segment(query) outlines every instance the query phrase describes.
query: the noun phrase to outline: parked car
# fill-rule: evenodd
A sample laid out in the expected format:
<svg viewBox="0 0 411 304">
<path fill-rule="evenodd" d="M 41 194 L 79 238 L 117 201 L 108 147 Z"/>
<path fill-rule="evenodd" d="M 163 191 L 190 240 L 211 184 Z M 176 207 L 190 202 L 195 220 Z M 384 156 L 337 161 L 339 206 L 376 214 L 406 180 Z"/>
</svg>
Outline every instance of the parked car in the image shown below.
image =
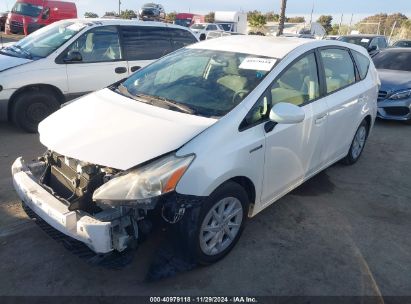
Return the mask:
<svg viewBox="0 0 411 304">
<path fill-rule="evenodd" d="M 393 47 L 402 47 L 411 48 L 411 40 L 399 40 L 395 42 L 392 46 Z"/>
<path fill-rule="evenodd" d="M 77 18 L 77 9 L 75 3 L 71 2 L 48 0 L 17 0 L 10 13 L 7 18 L 5 32 L 8 34 L 24 34 L 24 24 L 27 24 L 27 32 L 31 33 L 45 26 L 61 20 Z"/>
<path fill-rule="evenodd" d="M 411 107 L 411 48 L 391 48 L 382 51 L 373 58 L 375 65 L 378 70 L 379 76 L 381 80 L 381 86 L 378 99 L 378 117 L 383 119 L 404 121 L 410 123 L 411 123 L 411 115 L 410 111 Z"/>
<path fill-rule="evenodd" d="M 140 19 L 148 21 L 159 21 L 164 20 L 166 16 L 164 8 L 161 4 L 152 3 L 148 3 L 143 5 L 143 6 L 139 11 L 139 15 Z"/>
<path fill-rule="evenodd" d="M 200 15 L 189 13 L 179 13 L 177 14 L 176 15 L 175 24 L 182 26 L 189 27 L 193 25 L 194 23 L 198 23 L 205 22 L 205 17 L 204 15 Z"/>
<path fill-rule="evenodd" d="M 8 14 L 7 12 L 0 12 L 0 31 L 5 31 L 5 26 Z"/>
<path fill-rule="evenodd" d="M 84 243 L 97 253 L 122 252 L 146 234 L 148 215 L 158 213 L 162 220 L 175 227 L 178 244 L 199 263 L 208 264 L 219 260 L 231 250 L 238 240 L 248 218 L 254 216 L 308 179 L 337 161 L 352 165 L 359 159 L 376 117 L 378 86 L 378 75 L 365 48 L 340 42 L 292 38 L 247 36 L 228 36 L 195 44 L 168 55 L 135 73 L 126 80 L 72 102 L 42 121 L 39 126 L 40 139 L 49 151 L 38 161 L 27 165 L 20 157 L 11 166 L 15 188 L 26 206 L 55 229 Z"/>
<path fill-rule="evenodd" d="M 198 37 L 199 40 L 205 40 L 209 32 L 219 31 L 223 32 L 224 30 L 220 25 L 211 23 L 197 23 L 193 25 L 190 28 L 194 34 Z"/>
<path fill-rule="evenodd" d="M 378 53 L 379 51 L 388 47 L 388 43 L 386 37 L 382 35 L 368 35 L 360 34 L 358 35 L 353 35 L 341 36 L 337 39 L 344 42 L 345 42 L 354 44 L 362 46 L 367 49 L 371 57 L 372 57 Z"/>
<path fill-rule="evenodd" d="M 16 43 L 0 50 L 0 120 L 10 120 L 28 132 L 37 132 L 37 126 L 40 121 L 60 107 L 66 101 L 96 90 L 127 77 L 140 68 L 165 55 L 187 45 L 199 41 L 187 28 L 161 23 L 126 20 L 112 20 L 104 19 L 92 21 L 88 19 L 80 20 L 76 19 L 59 22 L 41 29 Z"/>
</svg>

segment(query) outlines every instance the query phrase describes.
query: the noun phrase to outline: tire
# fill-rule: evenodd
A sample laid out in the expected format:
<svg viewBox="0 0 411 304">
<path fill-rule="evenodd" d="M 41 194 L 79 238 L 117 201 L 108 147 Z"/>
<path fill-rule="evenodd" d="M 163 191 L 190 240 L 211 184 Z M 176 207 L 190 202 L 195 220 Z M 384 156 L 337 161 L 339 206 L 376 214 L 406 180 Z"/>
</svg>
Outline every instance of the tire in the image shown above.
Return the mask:
<svg viewBox="0 0 411 304">
<path fill-rule="evenodd" d="M 200 37 L 200 41 L 202 41 L 206 39 L 206 35 L 205 34 L 201 34 Z"/>
<path fill-rule="evenodd" d="M 187 215 L 191 220 L 188 225 L 187 221 L 183 222 L 179 230 L 179 237 L 190 254 L 190 258 L 202 265 L 208 265 L 216 262 L 221 259 L 231 251 L 238 241 L 245 226 L 248 214 L 249 199 L 246 192 L 243 187 L 234 182 L 227 182 L 218 188 L 203 202 L 199 212 L 194 216 L 195 220 L 193 222 L 193 216 Z M 220 215 L 226 211 L 226 216 L 228 216 L 223 223 L 218 225 L 212 211 L 218 206 L 225 206 L 226 209 L 216 209 L 222 211 Z M 214 248 L 207 252 L 207 248 L 212 248 L 212 241 L 219 243 Z M 230 218 L 230 206 L 233 206 L 231 215 L 237 214 Z M 227 228 L 230 232 L 232 237 L 228 237 Z M 209 228 L 211 226 L 220 225 L 220 228 L 216 227 Z M 214 235 L 207 241 L 205 241 L 210 235 Z M 206 229 L 207 224 L 209 225 Z"/>
<path fill-rule="evenodd" d="M 48 116 L 60 108 L 60 104 L 57 98 L 51 91 L 47 90 L 31 90 L 21 94 L 17 96 L 12 109 L 11 117 L 14 124 L 26 131 L 32 133 L 36 133 L 39 123 Z"/>
<path fill-rule="evenodd" d="M 357 130 L 352 141 L 348 154 L 342 159 L 342 163 L 346 165 L 351 165 L 356 163 L 360 157 L 364 149 L 369 132 L 369 125 L 367 121 L 363 120 Z"/>
</svg>

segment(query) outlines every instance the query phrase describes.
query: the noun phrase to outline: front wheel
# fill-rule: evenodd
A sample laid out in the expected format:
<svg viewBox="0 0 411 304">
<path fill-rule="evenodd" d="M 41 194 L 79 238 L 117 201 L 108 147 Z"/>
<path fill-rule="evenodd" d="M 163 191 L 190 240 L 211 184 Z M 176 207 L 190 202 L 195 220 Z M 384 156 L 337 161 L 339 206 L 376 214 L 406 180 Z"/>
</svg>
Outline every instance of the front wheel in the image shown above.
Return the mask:
<svg viewBox="0 0 411 304">
<path fill-rule="evenodd" d="M 343 163 L 347 165 L 351 165 L 357 162 L 361 155 L 365 146 L 367 138 L 368 138 L 368 132 L 369 128 L 367 120 L 363 120 L 356 132 L 353 140 L 351 144 L 350 149 L 347 155 L 342 161 Z"/>
<path fill-rule="evenodd" d="M 184 242 L 188 247 L 192 258 L 200 264 L 205 265 L 213 263 L 221 259 L 232 250 L 239 239 L 246 223 L 249 202 L 247 194 L 242 186 L 234 182 L 227 182 L 214 191 L 201 207 L 199 215 L 193 223 L 195 227 L 185 225 L 182 231 L 180 227 L 180 237 L 184 238 Z M 195 231 L 190 234 L 190 230 Z"/>
</svg>

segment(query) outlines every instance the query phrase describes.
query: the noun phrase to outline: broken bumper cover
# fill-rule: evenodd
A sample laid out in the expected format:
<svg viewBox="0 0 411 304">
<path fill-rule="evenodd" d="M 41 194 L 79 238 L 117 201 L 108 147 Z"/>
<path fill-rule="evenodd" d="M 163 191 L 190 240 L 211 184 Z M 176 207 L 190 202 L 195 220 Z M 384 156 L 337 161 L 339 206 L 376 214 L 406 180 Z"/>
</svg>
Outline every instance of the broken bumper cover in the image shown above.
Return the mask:
<svg viewBox="0 0 411 304">
<path fill-rule="evenodd" d="M 66 235 L 84 243 L 92 250 L 97 253 L 107 253 L 113 251 L 111 231 L 111 222 L 103 222 L 82 211 L 69 211 L 67 206 L 39 185 L 32 177 L 31 173 L 20 156 L 13 164 L 12 169 L 13 181 L 14 187 L 19 196 L 28 207 L 46 222 L 54 228 Z"/>
</svg>

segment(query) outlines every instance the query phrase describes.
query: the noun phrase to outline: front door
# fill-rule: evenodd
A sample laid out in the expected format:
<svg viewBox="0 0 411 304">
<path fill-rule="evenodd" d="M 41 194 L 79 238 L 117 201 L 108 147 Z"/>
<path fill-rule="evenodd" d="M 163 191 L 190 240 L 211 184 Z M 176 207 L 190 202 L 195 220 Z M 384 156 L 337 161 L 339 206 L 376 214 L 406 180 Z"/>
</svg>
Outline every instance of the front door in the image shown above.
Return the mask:
<svg viewBox="0 0 411 304">
<path fill-rule="evenodd" d="M 123 56 L 121 51 L 118 32 L 116 26 L 105 26 L 92 29 L 84 34 L 71 45 L 65 52 L 66 55 L 69 51 L 76 51 L 80 53 L 82 57 L 82 61 L 71 62 L 66 64 L 68 81 L 69 94 L 81 94 L 101 89 L 115 82 L 129 76 L 127 62 L 123 60 Z"/>
<path fill-rule="evenodd" d="M 261 200 L 264 207 L 286 193 L 300 183 L 307 177 L 317 172 L 324 163 L 322 150 L 324 145 L 325 129 L 327 118 L 327 104 L 320 97 L 320 92 L 316 54 L 311 51 L 295 61 L 278 77 L 267 91 L 267 95 L 269 106 L 264 107 L 268 110 L 277 103 L 282 102 L 291 103 L 301 107 L 305 113 L 305 118 L 303 122 L 295 124 L 278 124 L 270 131 L 266 133 L 264 174 Z"/>
</svg>

